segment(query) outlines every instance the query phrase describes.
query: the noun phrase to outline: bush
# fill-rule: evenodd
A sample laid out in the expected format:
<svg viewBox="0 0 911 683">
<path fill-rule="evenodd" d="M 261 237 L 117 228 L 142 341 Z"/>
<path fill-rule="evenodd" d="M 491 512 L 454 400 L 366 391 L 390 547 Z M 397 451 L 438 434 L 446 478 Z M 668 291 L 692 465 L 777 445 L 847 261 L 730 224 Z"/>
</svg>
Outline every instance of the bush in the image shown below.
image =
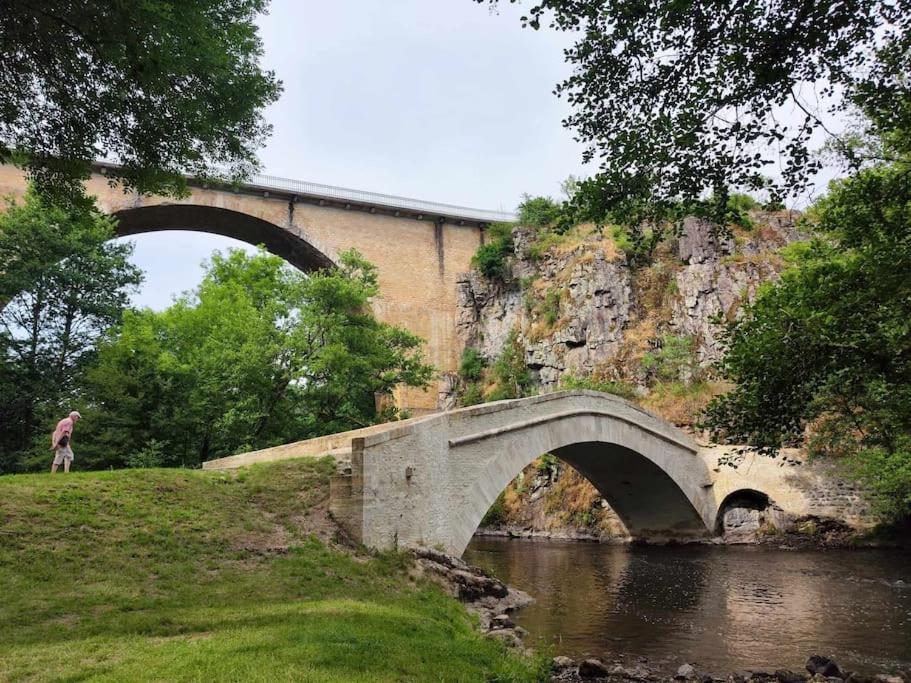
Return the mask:
<svg viewBox="0 0 911 683">
<path fill-rule="evenodd" d="M 481 522 L 480 526 L 488 527 L 501 525 L 506 522 L 505 495 L 505 491 L 500 493 L 497 498 L 485 514 Z"/>
<path fill-rule="evenodd" d="M 566 375 L 561 380 L 560 385 L 561 389 L 567 390 L 580 389 L 596 391 L 619 396 L 626 399 L 633 399 L 636 395 L 635 388 L 631 385 L 627 383 L 618 381 L 609 381 L 597 380 L 590 377 L 579 377 L 571 375 Z"/>
<path fill-rule="evenodd" d="M 506 274 L 506 259 L 510 252 L 500 243 L 490 243 L 480 246 L 471 263 L 488 279 L 504 279 Z"/>
<path fill-rule="evenodd" d="M 726 205 L 728 221 L 749 230 L 753 228 L 754 224 L 749 215 L 750 211 L 760 208 L 759 202 L 749 195 L 742 193 L 734 193 L 728 197 Z"/>
<path fill-rule="evenodd" d="M 560 220 L 562 213 L 562 206 L 549 197 L 541 196 L 533 197 L 525 194 L 518 208 L 519 222 L 523 225 L 542 228 L 552 226 Z"/>
<path fill-rule="evenodd" d="M 542 304 L 541 311 L 542 316 L 545 322 L 548 326 L 552 326 L 559 320 L 560 314 L 560 310 L 561 290 L 556 287 L 551 287 L 546 293 Z"/>
<path fill-rule="evenodd" d="M 663 237 L 663 231 L 649 227 L 635 228 L 612 226 L 611 231 L 611 236 L 617 248 L 624 252 L 630 266 L 635 267 L 646 265 L 652 262 L 654 252 Z"/>
<path fill-rule="evenodd" d="M 161 467 L 165 464 L 164 447 L 164 443 L 154 439 L 148 442 L 146 447 L 131 453 L 125 457 L 125 464 L 131 468 L 152 468 Z"/>
<path fill-rule="evenodd" d="M 478 350 L 468 346 L 463 352 L 460 364 L 460 374 L 463 379 L 471 382 L 475 382 L 481 379 L 483 371 L 486 366 L 486 361 Z"/>
<path fill-rule="evenodd" d="M 505 280 L 508 276 L 507 259 L 513 253 L 512 224 L 496 223 L 489 226 L 487 230 L 487 242 L 479 247 L 472 260 L 472 265 L 478 269 L 483 275 L 489 279 Z"/>
<path fill-rule="evenodd" d="M 662 381 L 688 379 L 697 371 L 697 364 L 695 356 L 695 343 L 692 337 L 666 335 L 661 338 L 660 348 L 645 354 L 642 360 L 642 367 L 651 375 Z"/>
<path fill-rule="evenodd" d="M 479 404 L 484 402 L 484 398 L 482 390 L 478 383 L 471 383 L 466 386 L 460 398 L 460 404 L 462 407 L 466 407 Z"/>
<path fill-rule="evenodd" d="M 516 330 L 512 330 L 507 339 L 503 351 L 492 366 L 491 371 L 495 386 L 486 398 L 490 401 L 519 398 L 529 395 L 533 385 L 533 381 L 524 359 L 524 348 L 518 339 Z"/>
<path fill-rule="evenodd" d="M 535 462 L 537 473 L 542 474 L 549 472 L 556 472 L 559 468 L 559 459 L 555 456 L 549 453 L 545 453 Z"/>
<path fill-rule="evenodd" d="M 854 475 L 867 486 L 873 498 L 874 509 L 887 520 L 901 520 L 911 518 L 911 437 L 901 436 L 892 450 L 879 446 L 860 449 L 854 457 L 850 465 Z"/>
</svg>

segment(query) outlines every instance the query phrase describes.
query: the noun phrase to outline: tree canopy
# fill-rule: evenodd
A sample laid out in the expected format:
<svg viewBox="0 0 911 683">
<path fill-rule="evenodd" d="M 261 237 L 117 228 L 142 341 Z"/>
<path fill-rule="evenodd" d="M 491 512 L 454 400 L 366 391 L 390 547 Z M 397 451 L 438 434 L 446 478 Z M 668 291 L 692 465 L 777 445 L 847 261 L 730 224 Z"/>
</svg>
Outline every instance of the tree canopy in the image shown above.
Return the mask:
<svg viewBox="0 0 911 683">
<path fill-rule="evenodd" d="M 394 418 L 397 410 L 378 406 L 377 395 L 391 392 L 396 385 L 426 386 L 434 370 L 422 360 L 419 338 L 402 329 L 376 321 L 369 309 L 369 301 L 377 292 L 375 268 L 354 251 L 343 254 L 340 267 L 305 276 L 274 256 L 234 250 L 211 257 L 202 284 L 163 311 L 130 311 L 99 345 L 97 362 L 88 371 L 84 385 L 83 454 L 91 466 L 156 465 L 197 465 L 204 460 L 350 429 Z"/>
<path fill-rule="evenodd" d="M 273 73 L 260 68 L 262 46 L 254 19 L 267 8 L 268 0 L 145 0 L 141 2 L 9 0 L 0 16 L 0 161 L 23 164 L 40 193 L 67 201 L 82 194 L 81 181 L 88 176 L 91 161 L 101 158 L 123 165 L 109 175 L 140 192 L 180 193 L 185 187 L 181 174 L 205 175 L 216 164 L 230 176 L 242 176 L 256 166 L 256 150 L 270 130 L 262 116 L 262 108 L 276 100 L 281 88 Z"/>
<path fill-rule="evenodd" d="M 911 99 L 907 74 L 911 69 L 911 4 L 906 0 L 852 0 L 848 1 L 732 0 L 631 2 L 627 0 L 536 0 L 521 19 L 526 26 L 571 32 L 574 43 L 565 53 L 574 73 L 555 88 L 573 107 L 565 123 L 586 146 L 585 161 L 598 160 L 601 173 L 581 186 L 583 200 L 587 197 L 601 214 L 647 201 L 659 209 L 662 202 L 693 199 L 712 192 L 723 208 L 729 187 L 770 190 L 773 199 L 801 192 L 821 161 L 812 153 L 813 133 L 827 128 L 826 117 L 859 108 L 879 134 L 911 129 Z M 781 180 L 770 185 L 772 169 L 780 170 Z M 500 0 L 475 0 L 496 5 Z"/>
<path fill-rule="evenodd" d="M 795 243 L 786 251 L 791 263 L 778 284 L 767 284 L 752 305 L 727 329 L 727 351 L 720 367 L 737 386 L 712 404 L 706 423 L 725 440 L 774 448 L 786 444 L 801 444 L 807 436 L 812 452 L 850 456 L 862 477 L 873 487 L 884 510 L 895 516 L 911 514 L 911 267 L 911 173 L 905 164 L 872 167 L 831 185 L 829 193 L 810 213 L 806 226 L 816 231 L 813 240 Z"/>
</svg>

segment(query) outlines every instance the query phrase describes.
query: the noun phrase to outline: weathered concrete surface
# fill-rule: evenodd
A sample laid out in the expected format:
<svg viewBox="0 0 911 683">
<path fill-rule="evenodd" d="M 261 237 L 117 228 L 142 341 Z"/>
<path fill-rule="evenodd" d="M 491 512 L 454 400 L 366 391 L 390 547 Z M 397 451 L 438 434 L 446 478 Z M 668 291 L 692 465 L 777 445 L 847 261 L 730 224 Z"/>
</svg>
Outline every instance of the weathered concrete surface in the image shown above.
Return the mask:
<svg viewBox="0 0 911 683">
<path fill-rule="evenodd" d="M 338 255 L 349 248 L 356 248 L 378 268 L 380 294 L 373 302 L 374 313 L 383 321 L 401 325 L 425 339 L 427 359 L 443 372 L 456 370 L 462 346 L 455 334 L 457 310 L 457 275 L 468 270 L 473 255 L 482 241 L 483 221 L 460 220 L 457 215 L 424 215 L 416 211 L 392 210 L 254 189 L 236 191 L 192 186 L 189 196 L 181 199 L 136 195 L 111 186 L 103 175 L 94 174 L 87 184 L 88 193 L 97 197 L 100 208 L 118 218 L 118 235 L 130 235 L 144 232 L 179 229 L 210 232 L 234 238 L 256 245 L 261 244 L 306 272 L 337 262 Z M 440 386 L 425 391 L 402 389 L 396 396 L 399 405 L 419 415 L 436 409 Z M 0 200 L 23 197 L 27 186 L 21 171 L 11 165 L 0 165 Z"/>
</svg>

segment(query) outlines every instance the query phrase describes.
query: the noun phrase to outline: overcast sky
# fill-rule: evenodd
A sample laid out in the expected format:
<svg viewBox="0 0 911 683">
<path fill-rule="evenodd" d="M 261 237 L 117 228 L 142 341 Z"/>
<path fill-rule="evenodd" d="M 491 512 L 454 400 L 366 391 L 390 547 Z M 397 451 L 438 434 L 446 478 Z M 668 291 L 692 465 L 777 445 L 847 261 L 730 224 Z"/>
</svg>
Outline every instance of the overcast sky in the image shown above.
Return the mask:
<svg viewBox="0 0 911 683">
<path fill-rule="evenodd" d="M 569 73 L 562 56 L 562 35 L 521 29 L 518 8 L 505 3 L 499 15 L 470 0 L 273 0 L 270 13 L 261 20 L 266 67 L 274 70 L 285 85 L 281 99 L 265 113 L 275 131 L 261 154 L 264 171 L 274 175 L 481 208 L 514 210 L 523 193 L 559 195 L 561 181 L 571 174 L 581 175 L 581 150 L 561 124 L 567 105 L 552 94 L 553 86 Z M 173 295 L 196 286 L 201 276 L 199 264 L 214 250 L 243 244 L 226 238 L 187 232 L 168 232 L 137 236 L 134 261 L 147 272 L 147 280 L 135 303 L 160 308 L 167 306 Z"/>
</svg>

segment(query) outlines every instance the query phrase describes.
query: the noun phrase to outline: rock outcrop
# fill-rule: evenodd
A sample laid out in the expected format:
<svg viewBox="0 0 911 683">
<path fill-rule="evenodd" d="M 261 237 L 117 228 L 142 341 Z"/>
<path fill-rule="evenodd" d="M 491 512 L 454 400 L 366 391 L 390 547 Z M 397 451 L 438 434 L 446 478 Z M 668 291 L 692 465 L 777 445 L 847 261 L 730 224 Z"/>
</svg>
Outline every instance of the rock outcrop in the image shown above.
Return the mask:
<svg viewBox="0 0 911 683">
<path fill-rule="evenodd" d="M 755 229 L 721 238 L 708 222 L 695 218 L 684 219 L 681 234 L 661 247 L 651 267 L 633 269 L 608 238 L 594 231 L 569 245 L 547 250 L 535 259 L 533 230 L 518 227 L 514 233 L 515 253 L 507 281 L 491 280 L 473 271 L 459 277 L 457 331 L 462 342 L 477 349 L 487 359 L 496 358 L 514 328 L 525 349 L 526 363 L 544 390 L 552 388 L 567 374 L 584 376 L 614 364 L 619 366 L 612 371 L 616 379 L 625 379 L 622 366 L 633 347 L 657 343 L 660 333 L 692 337 L 699 363 L 709 365 L 721 356 L 718 335 L 723 320 L 736 316 L 742 303 L 752 300 L 759 285 L 776 278 L 782 266 L 776 250 L 798 236 L 791 212 L 759 214 Z M 542 314 L 541 301 L 546 299 L 549 310 Z"/>
<path fill-rule="evenodd" d="M 525 630 L 515 624 L 508 613 L 533 602 L 533 597 L 486 574 L 480 569 L 467 564 L 461 559 L 430 548 L 417 548 L 412 550 L 417 570 L 446 589 L 449 593 L 464 603 L 468 609 L 478 615 L 480 628 L 490 637 L 501 641 L 512 647 L 521 648 Z"/>
</svg>

